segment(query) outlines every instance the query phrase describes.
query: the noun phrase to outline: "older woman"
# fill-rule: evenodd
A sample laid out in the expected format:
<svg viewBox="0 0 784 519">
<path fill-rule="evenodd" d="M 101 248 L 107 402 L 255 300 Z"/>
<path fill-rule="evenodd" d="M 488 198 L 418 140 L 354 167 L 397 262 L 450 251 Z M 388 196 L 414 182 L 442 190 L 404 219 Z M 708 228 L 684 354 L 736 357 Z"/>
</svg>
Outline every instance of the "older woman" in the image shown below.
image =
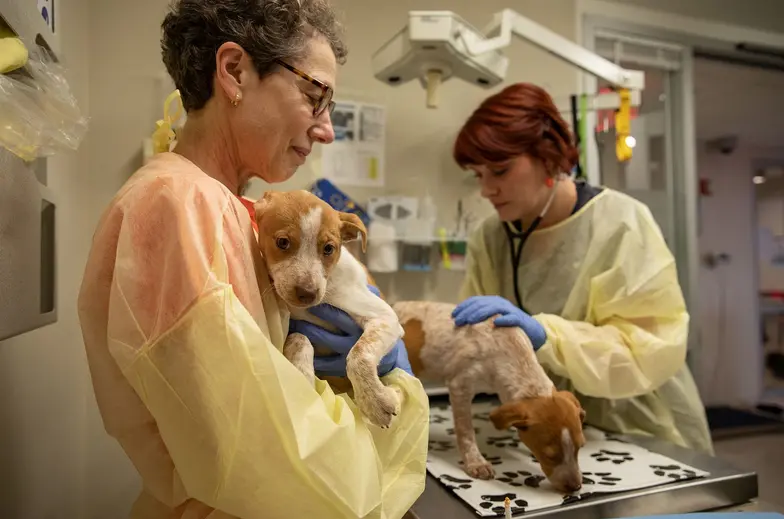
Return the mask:
<svg viewBox="0 0 784 519">
<path fill-rule="evenodd" d="M 287 180 L 306 159 L 315 143 L 329 144 L 334 138 L 329 116 L 337 66 L 346 55 L 333 14 L 324 0 L 177 0 L 163 22 L 162 58 L 180 93 L 188 118 L 174 152 L 159 154 L 131 178 L 110 203 L 97 228 L 79 299 L 79 311 L 96 397 L 108 433 L 117 439 L 143 478 L 144 491 L 133 508 L 133 518 L 154 518 L 401 517 L 424 488 L 428 409 L 422 385 L 401 369 L 393 369 L 383 379 L 404 393 L 404 408 L 388 430 L 366 426 L 349 399 L 336 395 L 320 380 L 314 389 L 281 353 L 288 328 L 288 314 L 277 302 L 255 242 L 251 216 L 238 195 L 252 177 L 271 183 Z"/>
<path fill-rule="evenodd" d="M 562 387 L 576 391 L 586 411 L 586 422 L 610 431 L 651 435 L 675 444 L 711 453 L 713 448 L 702 402 L 686 362 L 689 317 L 678 279 L 675 261 L 648 207 L 623 193 L 573 180 L 567 175 L 579 158 L 569 128 L 546 91 L 534 85 L 522 83 L 510 86 L 485 100 L 473 113 L 458 134 L 453 152 L 457 164 L 475 173 L 483 196 L 493 204 L 497 214 L 485 220 L 469 239 L 467 276 L 461 291 L 463 302 L 454 310 L 456 326 L 474 324 L 495 316 L 496 326 L 519 326 L 529 335 L 542 365 Z"/>
</svg>

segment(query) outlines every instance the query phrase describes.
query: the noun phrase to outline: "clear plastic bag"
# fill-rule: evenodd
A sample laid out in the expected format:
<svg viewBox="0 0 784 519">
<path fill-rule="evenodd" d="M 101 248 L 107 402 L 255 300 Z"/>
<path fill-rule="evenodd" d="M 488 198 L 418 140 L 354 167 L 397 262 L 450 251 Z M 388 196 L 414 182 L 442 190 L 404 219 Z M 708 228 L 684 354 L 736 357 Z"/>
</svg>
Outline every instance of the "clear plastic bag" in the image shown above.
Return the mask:
<svg viewBox="0 0 784 519">
<path fill-rule="evenodd" d="M 66 150 L 76 150 L 81 143 L 87 130 L 88 121 L 81 111 L 70 89 L 62 67 L 45 48 L 25 42 L 28 52 L 28 58 L 25 66 L 7 74 L 0 75 L 0 145 L 26 161 L 30 161 Z"/>
</svg>

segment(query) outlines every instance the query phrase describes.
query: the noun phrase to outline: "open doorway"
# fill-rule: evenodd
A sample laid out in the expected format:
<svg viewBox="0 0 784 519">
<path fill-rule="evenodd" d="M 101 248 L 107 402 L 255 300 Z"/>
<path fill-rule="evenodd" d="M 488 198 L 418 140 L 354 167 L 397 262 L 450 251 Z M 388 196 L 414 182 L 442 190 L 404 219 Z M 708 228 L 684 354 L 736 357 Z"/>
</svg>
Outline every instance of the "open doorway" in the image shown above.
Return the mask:
<svg viewBox="0 0 784 519">
<path fill-rule="evenodd" d="M 779 380 L 766 365 L 771 363 L 771 353 L 784 352 L 784 334 L 778 333 L 778 321 L 784 322 L 784 299 L 775 297 L 784 291 L 784 265 L 770 255 L 773 244 L 784 240 L 784 179 L 776 178 L 774 165 L 779 159 L 784 166 L 784 110 L 781 106 L 781 93 L 784 89 L 784 72 L 697 57 L 694 62 L 695 116 L 697 139 L 697 169 L 701 188 L 699 209 L 700 293 L 700 316 L 702 340 L 712 344 L 710 358 L 704 359 L 702 389 L 707 405 L 715 403 L 740 407 L 755 407 L 760 404 L 784 404 L 784 378 Z M 759 395 L 757 402 L 738 401 L 737 394 Z M 775 406 L 763 410 L 780 413 Z M 759 336 L 759 342 L 749 339 Z"/>
</svg>

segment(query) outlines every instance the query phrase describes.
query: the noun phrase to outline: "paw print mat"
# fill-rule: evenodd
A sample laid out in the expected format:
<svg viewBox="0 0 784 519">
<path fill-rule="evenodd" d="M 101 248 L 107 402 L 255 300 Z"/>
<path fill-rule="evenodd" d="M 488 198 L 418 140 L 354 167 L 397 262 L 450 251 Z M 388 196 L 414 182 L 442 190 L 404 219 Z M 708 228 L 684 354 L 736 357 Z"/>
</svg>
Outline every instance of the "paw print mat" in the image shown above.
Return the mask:
<svg viewBox="0 0 784 519">
<path fill-rule="evenodd" d="M 489 420 L 489 413 L 493 406 L 491 402 L 474 405 L 474 424 L 479 448 L 485 457 L 493 466 L 496 479 L 487 481 L 470 478 L 463 470 L 461 460 L 456 444 L 451 408 L 445 407 L 431 408 L 430 419 L 429 450 L 427 464 L 428 472 L 476 511 L 478 515 L 486 517 L 503 516 L 505 496 L 510 498 L 513 514 L 566 505 L 588 498 L 592 495 L 628 491 L 708 476 L 707 472 L 681 464 L 674 460 L 621 440 L 591 427 L 585 427 L 586 445 L 580 450 L 579 461 L 583 476 L 583 488 L 575 494 L 563 495 L 550 486 L 534 457 L 513 431 L 497 431 Z"/>
</svg>

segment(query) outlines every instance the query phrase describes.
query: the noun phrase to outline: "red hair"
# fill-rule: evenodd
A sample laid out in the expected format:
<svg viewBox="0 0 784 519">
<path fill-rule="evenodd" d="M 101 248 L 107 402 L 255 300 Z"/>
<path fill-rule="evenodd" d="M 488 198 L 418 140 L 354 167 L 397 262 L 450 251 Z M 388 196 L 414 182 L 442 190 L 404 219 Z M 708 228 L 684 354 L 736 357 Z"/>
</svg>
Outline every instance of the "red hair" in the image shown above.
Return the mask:
<svg viewBox="0 0 784 519">
<path fill-rule="evenodd" d="M 579 153 L 568 125 L 561 116 L 550 95 L 540 87 L 527 83 L 517 83 L 486 99 L 472 114 L 462 128 L 455 142 L 453 155 L 456 162 L 463 168 L 472 165 L 500 165 L 522 155 L 527 155 L 544 163 L 547 172 L 552 176 L 562 172 L 570 172 L 579 160 Z"/>
</svg>

